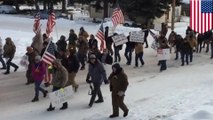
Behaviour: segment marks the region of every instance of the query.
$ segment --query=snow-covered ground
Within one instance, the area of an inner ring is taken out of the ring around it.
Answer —
[[[213,76],[211,73],[213,70],[213,61],[209,59],[210,57],[209,53],[194,54],[194,58],[193,62],[186,66],[180,66],[181,62],[173,60],[174,58],[174,54],[172,54],[172,59],[167,62],[168,68],[166,71],[160,73],[157,64],[156,52],[150,48],[146,48],[144,51],[144,55],[145,65],[140,68],[134,69],[134,58],[131,66],[125,66],[126,61],[123,55],[123,51],[121,52],[122,58],[121,64],[128,76],[130,84],[126,93],[125,101],[130,110],[129,115],[125,118],[122,117],[122,111],[120,111],[120,117],[114,119],[117,120],[124,119],[127,120],[213,120],[213,99],[212,95],[213,87]],[[88,94],[89,87],[85,81],[87,70],[78,72],[76,79],[80,86],[78,91],[69,102],[69,108],[63,111],[59,110],[60,105],[54,112],[47,112],[46,109],[49,105],[49,99],[40,97],[40,101],[32,104],[31,100],[34,96],[34,85],[28,85],[30,86],[23,85],[26,81],[24,68],[20,68],[17,72],[7,75],[3,75],[1,70],[0,81],[0,120],[68,120],[109,120],[108,116],[112,113],[111,98],[108,85],[103,85],[102,90],[104,98],[104,103],[100,104],[96,104],[91,108],[87,108],[90,97]],[[34,20],[27,17],[23,17],[7,15],[0,15],[0,35],[3,40],[9,36],[13,39],[17,47],[17,51],[14,60],[18,64],[21,57],[25,52],[26,46],[30,45],[33,36],[32,27]],[[75,21],[71,21],[63,19],[57,19],[57,23],[52,35],[55,42],[62,34],[68,37],[69,29],[73,29],[78,33],[79,28],[82,26],[91,34],[95,34],[99,28],[99,24],[92,23],[78,18],[78,16],[81,16],[79,12],[75,17]],[[187,22],[175,23],[175,31],[184,36],[186,27],[189,26]],[[119,26],[116,31],[120,33],[122,32],[126,33],[138,29]],[[42,20],[42,31],[45,31],[47,20]],[[111,66],[105,66],[108,74],[111,72]],[[153,39],[150,35],[148,38],[150,45]],[[51,86],[47,89],[51,92]],[[86,20],[88,18],[84,16]]]

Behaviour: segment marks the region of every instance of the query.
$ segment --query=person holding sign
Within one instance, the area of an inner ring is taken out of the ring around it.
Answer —
[[[144,65],[143,56],[143,43],[136,43],[135,46],[135,67],[134,68],[138,67],[138,58],[140,60],[141,64],[142,67]]]
[[[126,44],[125,53],[124,54],[127,60],[126,66],[127,65],[131,65],[132,55],[133,50],[134,52],[134,47],[135,43],[130,41],[130,36],[131,35],[127,36],[128,42]]]
[[[57,60],[54,60],[52,64],[53,66],[53,78],[52,80],[53,90],[52,90],[53,92],[62,89],[60,88],[64,88],[68,80],[68,73],[66,69],[66,68],[61,65],[61,61],[59,59],[55,59]],[[59,109],[62,110],[67,109],[68,105],[68,104],[66,101],[64,104],[63,102],[63,106]],[[50,102],[50,105],[48,109],[46,110],[48,111],[52,111],[56,108],[55,107],[54,108]]]
[[[167,59],[162,59],[164,60],[159,60],[160,70],[161,73],[162,71],[167,69],[166,60]],[[160,50],[166,49],[170,48],[169,47],[166,41],[165,40],[161,41],[161,43],[159,49],[159,50],[162,49]],[[166,39],[165,37],[164,39]]]

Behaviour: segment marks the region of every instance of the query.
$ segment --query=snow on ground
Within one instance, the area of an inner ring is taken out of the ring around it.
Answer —
[[[213,85],[212,75],[213,67],[213,61],[209,59],[209,53],[194,54],[194,60],[190,65],[182,67],[180,60],[176,61],[174,60],[174,54],[172,54],[172,59],[167,62],[168,69],[160,74],[157,64],[156,52],[150,48],[144,49],[144,55],[145,65],[140,68],[134,69],[134,54],[132,65],[128,66],[125,65],[126,61],[123,55],[124,50],[121,52],[122,58],[121,64],[128,76],[130,84],[126,93],[125,101],[130,110],[129,115],[125,118],[122,117],[122,111],[120,111],[120,117],[114,119],[116,120],[185,120],[213,120],[213,99],[212,95]],[[108,116],[112,113],[111,98],[108,85],[103,85],[102,90],[104,98],[104,103],[100,104],[96,104],[91,108],[87,107],[90,97],[88,94],[89,87],[85,82],[87,70],[78,72],[76,79],[80,86],[78,91],[69,102],[69,109],[60,112],[59,105],[54,112],[46,112],[46,109],[49,105],[49,99],[40,97],[40,101],[35,103],[31,103],[34,93],[34,85],[25,86],[24,83],[26,82],[25,73],[25,69],[21,68],[16,72],[9,75],[0,74],[0,120],[51,120],[109,120]],[[17,64],[21,57],[25,52],[26,46],[30,45],[34,34],[32,31],[33,20],[28,17],[24,17],[5,15],[0,15],[0,35],[4,41],[4,39],[9,36],[13,39],[17,47],[17,51],[14,60]],[[57,23],[52,35],[55,42],[62,34],[68,37],[69,29],[73,29],[78,33],[79,27],[84,26],[85,30],[92,34],[96,33],[100,25],[94,23],[88,22],[85,15],[85,20],[76,18],[75,21],[71,21],[63,19],[57,19]],[[186,27],[189,26],[187,22],[175,23],[175,31],[184,36]],[[136,29],[119,26],[119,28],[115,31],[128,33],[128,32]],[[42,20],[42,31],[45,31],[47,20]],[[107,73],[111,73],[111,66],[106,66]],[[153,39],[150,35],[148,38],[150,45]],[[51,86],[47,89],[51,92]],[[74,17],[80,16],[79,14]]]

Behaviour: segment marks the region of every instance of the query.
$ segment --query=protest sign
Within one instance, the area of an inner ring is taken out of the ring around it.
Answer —
[[[128,41],[126,36],[124,34],[120,34],[112,37],[113,41],[115,44],[115,46],[121,45],[127,42]]]
[[[157,49],[157,56],[158,60],[170,60],[170,49],[169,48],[167,49]]]
[[[59,90],[49,93],[49,97],[51,102],[53,106],[58,106],[65,102],[66,102],[71,99],[73,95],[73,91],[72,86],[67,86],[67,87],[59,89]]]
[[[130,41],[132,42],[136,42],[143,43],[144,41],[144,31],[143,33],[140,29],[140,31],[132,31],[130,35]]]

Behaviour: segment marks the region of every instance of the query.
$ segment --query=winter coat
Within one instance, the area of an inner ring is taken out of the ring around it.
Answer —
[[[180,51],[182,42],[183,42],[183,39],[181,35],[176,35],[176,36],[174,43],[175,47],[176,45],[176,50],[179,51]]]
[[[89,49],[92,49],[92,47],[94,44],[97,48],[98,46],[98,41],[95,39],[89,39],[88,45],[89,43]]]
[[[77,45],[78,49],[78,53],[81,54],[87,54],[88,50],[88,44],[87,40],[83,39],[85,40],[78,40]]]
[[[8,39],[8,43],[7,41],[3,48],[4,52],[3,51],[3,56],[6,58],[13,58],[15,54],[16,50],[16,46],[14,44],[11,39],[9,41]]]
[[[83,31],[79,33],[79,36],[81,36],[85,39],[88,40],[86,39],[90,36],[89,35],[86,31]]]
[[[191,49],[191,47],[188,41],[186,40],[184,40],[181,45],[181,52],[184,53],[189,53]]]
[[[75,33],[73,34],[69,34],[69,39],[68,37],[69,43],[70,44],[76,46],[76,43],[77,39],[78,39],[76,34]]]
[[[58,52],[62,51],[65,52],[66,50],[67,44],[65,40],[58,40],[57,43],[56,42]]]
[[[67,60],[67,69],[70,74],[72,72],[77,73],[78,71],[80,66],[79,61],[76,55],[74,54],[72,55],[70,55]]]
[[[143,52],[143,44],[141,43],[136,43],[135,48],[135,54],[138,54]]]
[[[42,62],[38,62],[40,63],[36,63],[32,65],[32,67],[31,71],[33,79],[37,81],[42,81],[44,77],[46,68],[44,63]]]
[[[58,87],[60,88],[65,86],[68,80],[68,73],[65,67],[63,67],[60,63],[60,67],[58,68],[53,68],[52,83],[53,86]]]
[[[97,85],[101,85],[104,80],[107,80],[106,73],[105,69],[103,65],[100,61],[96,59],[96,62],[94,64],[90,63],[89,65],[89,69],[88,73],[90,77],[91,75],[91,80],[93,84]]]
[[[126,49],[134,49],[135,45],[135,43],[130,41],[129,39],[131,38],[129,36],[127,37],[128,41],[126,44]]]
[[[124,72],[122,68],[120,69],[115,73],[111,73],[108,79],[109,79],[110,83],[110,90],[112,93],[116,93],[116,94],[120,91],[121,91],[125,92],[129,83],[128,84],[128,79],[126,74]]]
[[[173,47],[175,40],[176,36],[175,32],[171,32],[168,39],[168,43]]]
[[[192,49],[197,46],[197,41],[193,38],[188,41],[190,45],[191,49]]]

